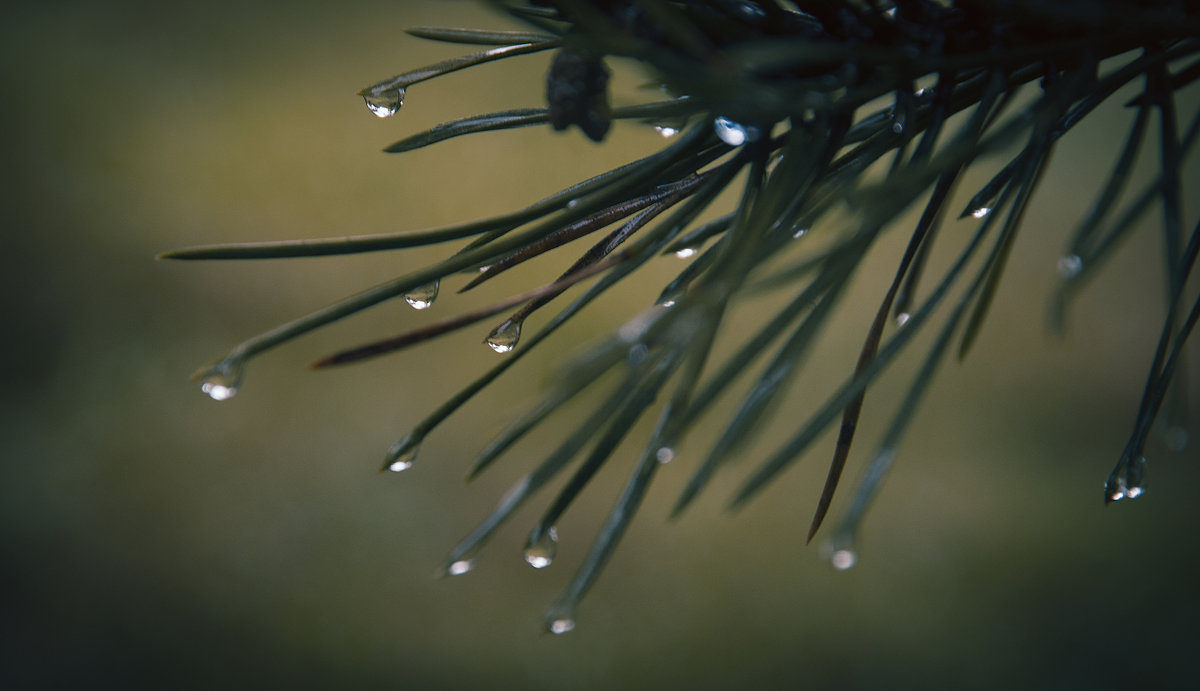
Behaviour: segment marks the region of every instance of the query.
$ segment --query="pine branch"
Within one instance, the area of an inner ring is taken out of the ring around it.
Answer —
[[[1200,249],[1200,224],[1184,242],[1186,170],[1200,132],[1200,113],[1183,113],[1177,95],[1200,77],[1200,8],[1185,1],[937,2],[932,0],[781,2],[559,0],[539,3],[494,2],[531,30],[417,27],[408,32],[419,39],[493,47],[379,81],[359,91],[374,115],[392,117],[413,85],[459,70],[553,49],[544,105],[465,117],[401,139],[384,150],[399,154],[463,135],[550,124],[602,142],[615,121],[650,124],[674,138],[661,151],[574,185],[511,214],[419,232],[188,248],[160,255],[169,259],[253,259],[342,254],[464,242],[444,259],[246,340],[196,375],[208,395],[221,400],[236,394],[246,362],[282,343],[398,296],[423,309],[435,302],[441,282],[471,271],[465,291],[530,258],[560,254],[583,237],[608,230],[567,262],[558,281],[442,322],[330,356],[315,366],[379,356],[515,308],[485,339],[504,359],[426,417],[388,451],[383,468],[398,472],[413,466],[422,441],[468,401],[600,296],[665,251],[695,257],[629,322],[572,361],[549,394],[483,450],[468,476],[493,468],[511,446],[579,394],[612,377],[620,383],[450,554],[442,569],[452,575],[469,572],[489,537],[540,489],[583,456],[529,535],[524,558],[537,569],[554,562],[558,522],[643,416],[658,418],[579,572],[546,615],[547,630],[560,634],[575,627],[575,610],[618,544],[661,467],[673,461],[689,430],[753,368],[761,367],[716,441],[695,466],[672,514],[682,512],[757,435],[837,309],[864,258],[915,203],[924,207],[876,311],[863,321],[864,339],[855,368],[793,435],[746,476],[732,502],[739,507],[770,485],[840,419],[839,434],[807,536],[811,541],[834,505],[872,382],[947,310],[937,334],[855,486],[828,549],[834,567],[847,568],[858,560],[854,536],[893,465],[902,458],[898,448],[954,341],[961,359],[986,332],[987,315],[1055,145],[1122,88],[1142,81],[1134,122],[1115,148],[1112,170],[1057,263],[1063,281],[1051,300],[1050,322],[1060,328],[1069,302],[1127,238],[1136,221],[1160,206],[1167,312],[1128,443],[1107,482],[1105,502],[1143,495],[1144,447],[1162,408],[1177,418],[1187,404],[1170,384],[1183,366],[1184,345],[1200,315],[1200,301],[1188,308],[1189,278]],[[711,346],[738,299],[766,291],[787,292],[785,304],[720,362],[710,363]],[[672,96],[668,100],[611,108],[606,60],[631,57]],[[966,239],[938,235],[955,187],[989,155],[1007,156],[961,212],[978,226]],[[1121,202],[1148,133],[1156,127],[1160,168],[1151,183]],[[571,290],[583,291],[522,341],[525,318]],[[743,173],[739,200],[702,223],[702,216]],[[939,271],[927,261],[934,243],[958,243],[955,257]],[[850,227],[829,221],[834,210],[850,212]]]

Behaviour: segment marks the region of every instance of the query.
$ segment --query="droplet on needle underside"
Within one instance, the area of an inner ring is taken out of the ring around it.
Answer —
[[[833,551],[830,557],[830,561],[833,567],[838,570],[846,570],[854,566],[857,560],[857,555],[852,549],[844,547]]]
[[[235,395],[240,387],[244,372],[240,362],[220,362],[210,368],[201,379],[201,390],[214,400],[219,401],[227,400]]]
[[[494,329],[485,340],[485,343],[497,353],[507,353],[515,348],[520,338],[522,321],[509,319]]]
[[[393,116],[403,105],[405,90],[402,88],[373,94],[373,93],[362,94],[364,101],[369,110],[379,118],[387,118]]]
[[[474,561],[470,559],[461,559],[451,563],[446,569],[446,574],[453,576],[463,575],[471,571],[474,566]]]
[[[402,449],[400,452],[390,456],[387,465],[387,469],[392,472],[401,472],[412,467],[418,452],[419,446],[413,446],[407,449]]]
[[[551,565],[556,555],[557,547],[557,533],[555,527],[550,527],[527,544],[524,551],[524,560],[536,569],[541,569]]]
[[[758,140],[761,136],[761,131],[756,127],[743,125],[724,116],[717,116],[713,122],[713,130],[722,141],[731,146],[740,146],[746,143]]]
[[[415,309],[422,310],[432,306],[439,293],[440,281],[436,279],[434,281],[417,287],[405,294],[404,298],[407,303]]]
[[[1057,262],[1056,267],[1058,273],[1062,278],[1067,279],[1073,278],[1081,272],[1083,268],[1083,259],[1076,254],[1062,256]]]
[[[1135,499],[1144,495],[1145,491],[1143,480],[1146,461],[1145,457],[1140,457],[1135,460],[1126,461],[1115,471],[1106,484],[1106,502],[1114,502],[1126,499]]]

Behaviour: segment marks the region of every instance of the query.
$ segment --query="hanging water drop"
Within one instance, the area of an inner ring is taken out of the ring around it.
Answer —
[[[535,539],[532,535],[524,550],[524,560],[535,569],[541,569],[550,566],[556,556],[558,536],[554,526],[540,532]]]
[[[485,340],[485,343],[497,353],[507,353],[515,348],[520,338],[522,321],[509,319],[494,329]]]
[[[474,566],[474,561],[470,559],[461,559],[451,563],[446,569],[446,574],[453,576],[463,575],[471,571]]]
[[[830,557],[830,561],[833,567],[838,570],[847,570],[854,566],[857,560],[857,555],[852,549],[846,548],[841,548],[833,551]]]
[[[636,343],[630,347],[627,357],[629,365],[635,367],[643,363],[649,353],[649,349],[647,345],[643,343]]]
[[[971,215],[977,219],[981,219],[987,216],[991,211],[991,207],[985,206],[981,206],[972,211]]]
[[[657,461],[661,464],[669,464],[675,457],[675,452],[673,448],[669,446],[664,446],[657,449],[655,456]]]
[[[1143,479],[1146,460],[1143,456],[1133,460],[1124,460],[1107,480],[1105,489],[1106,497],[1106,503],[1130,499],[1136,499],[1145,493]]]
[[[567,617],[562,617],[554,620],[549,624],[548,629],[552,634],[559,635],[564,634],[574,629],[576,625],[574,619]]]
[[[208,369],[201,378],[201,390],[215,401],[223,401],[233,397],[240,387],[243,376],[243,368],[241,363],[237,361],[222,361]]]
[[[1083,267],[1082,259],[1076,254],[1062,256],[1058,261],[1056,266],[1058,274],[1064,279],[1069,279],[1073,278],[1080,273]]]
[[[909,320],[912,316],[907,312],[902,312],[897,314],[895,318],[897,328],[898,327],[903,327]]]
[[[670,138],[675,136],[680,132],[679,128],[674,127],[667,125],[655,125],[654,128],[663,138]]]
[[[385,463],[387,469],[392,472],[402,472],[412,467],[420,447],[416,445],[409,446],[405,449],[405,445],[401,444],[389,454],[388,458]]]
[[[434,281],[417,287],[404,295],[406,302],[415,309],[422,310],[432,306],[438,295],[440,285],[440,281],[436,279]]]
[[[719,116],[714,119],[713,124],[714,131],[721,140],[731,146],[740,146],[746,143],[758,140],[761,134],[758,128],[751,126],[746,126],[736,122],[724,116]]]
[[[891,130],[896,134],[901,134],[904,132],[905,126],[903,122],[899,121],[895,121],[891,126]]]
[[[793,234],[793,239],[798,239],[804,237],[808,232],[808,228],[801,228],[796,230]]]
[[[369,93],[363,95],[364,100],[369,110],[375,115],[380,118],[385,118],[393,116],[402,107],[405,94],[405,90],[401,88],[395,90],[374,94]]]
[[[674,255],[678,258],[683,259],[689,258],[697,254],[699,250],[695,248],[688,247],[676,251]]]

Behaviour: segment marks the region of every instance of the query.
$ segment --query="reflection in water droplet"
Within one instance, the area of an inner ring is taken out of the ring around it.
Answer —
[[[1083,267],[1082,258],[1075,254],[1062,256],[1057,262],[1056,268],[1060,276],[1065,279],[1069,279],[1074,277],[1079,274]]]
[[[440,281],[435,279],[434,281],[417,287],[404,295],[406,302],[415,309],[422,310],[432,306],[438,295],[440,285]]]
[[[215,401],[223,401],[233,397],[237,392],[241,384],[244,372],[241,362],[236,361],[223,361],[211,367],[204,375],[201,380],[201,390]]]
[[[679,258],[684,259],[689,258],[697,254],[698,250],[695,248],[689,248],[691,247],[681,249],[675,252],[675,256]]]
[[[385,118],[393,116],[402,107],[405,94],[405,90],[402,88],[396,90],[375,94],[365,94],[363,98],[369,110],[378,117]]]
[[[793,238],[798,239],[806,236],[808,232],[808,228],[800,228],[793,233]]]
[[[663,308],[668,308],[673,307],[677,302],[673,299],[667,299],[657,305]]]
[[[903,133],[905,126],[903,122],[897,121],[892,124],[891,128],[894,134],[899,134]]]
[[[980,207],[974,210],[971,215],[977,219],[981,219],[987,216],[991,211],[991,207],[983,206],[985,207]]]
[[[675,453],[674,449],[668,446],[663,446],[656,451],[656,459],[659,463],[664,464],[670,463],[675,457]]]
[[[903,312],[895,316],[896,324],[899,328],[903,326],[910,320],[911,316],[908,312]]]
[[[454,576],[462,575],[467,573],[473,569],[474,565],[473,560],[467,559],[461,559],[450,564],[446,570],[447,574]]]
[[[551,622],[548,628],[551,633],[559,635],[569,632],[575,628],[575,621],[568,617],[562,617]]]
[[[558,536],[555,527],[550,527],[528,543],[524,551],[524,560],[537,570],[550,566],[556,556]]]
[[[485,343],[497,353],[507,353],[515,348],[520,338],[522,324],[522,320],[513,320],[511,319],[504,322],[493,330],[485,340]]]
[[[665,138],[669,138],[677,135],[680,131],[680,129],[666,125],[655,125],[654,129],[662,136]]]
[[[834,568],[838,570],[846,570],[854,566],[857,560],[857,554],[851,549],[845,548],[835,550],[831,555],[830,561]]]
[[[761,135],[760,131],[755,127],[742,125],[724,116],[719,116],[714,119],[713,125],[714,131],[721,140],[731,146],[740,146],[746,143],[758,140]]]

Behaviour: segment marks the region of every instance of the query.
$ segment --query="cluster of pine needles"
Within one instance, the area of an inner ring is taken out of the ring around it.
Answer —
[[[674,511],[682,511],[757,431],[800,368],[872,246],[910,207],[924,204],[877,311],[864,320],[866,335],[856,367],[787,441],[759,462],[732,499],[739,506],[777,479],[833,424],[840,430],[807,537],[818,533],[838,489],[869,385],[927,327],[936,335],[870,457],[829,542],[835,567],[853,564],[855,532],[896,458],[896,450],[948,350],[962,357],[977,339],[1025,215],[1058,141],[1125,86],[1141,88],[1124,106],[1136,114],[1121,145],[1112,148],[1112,170],[1063,252],[1051,312],[1053,323],[1146,214],[1161,213],[1166,314],[1129,439],[1105,485],[1105,502],[1143,493],[1144,450],[1161,407],[1182,411],[1182,388],[1169,386],[1182,365],[1184,343],[1200,315],[1200,299],[1189,302],[1188,277],[1200,247],[1200,224],[1185,232],[1183,162],[1195,149],[1200,115],[1178,112],[1177,94],[1200,76],[1200,5],[1188,0],[691,0],[562,0],[536,3],[493,2],[529,27],[521,31],[413,27],[412,36],[487,48],[374,83],[359,93],[381,118],[399,110],[408,87],[456,70],[542,51],[554,51],[543,106],[483,114],[448,122],[389,145],[387,152],[404,152],[468,134],[547,124],[603,141],[615,119],[649,123],[670,136],[664,148],[505,215],[431,230],[344,238],[195,247],[164,254],[172,259],[253,259],[354,253],[467,241],[444,260],[377,286],[243,342],[196,375],[206,392],[220,400],[236,393],[246,361],[286,341],[389,299],[405,297],[418,308],[431,304],[442,280],[468,273],[471,288],[516,265],[589,235],[592,243],[553,283],[427,327],[330,355],[314,364],[323,367],[380,355],[495,317],[487,343],[506,357],[414,426],[386,455],[385,469],[409,468],[423,440],[455,411],[592,302],[657,256],[678,251],[697,256],[626,324],[579,356],[543,398],[483,450],[470,474],[478,474],[559,407],[601,379],[616,380],[609,393],[446,559],[446,573],[465,573],[488,538],[540,488],[574,467],[529,536],[525,558],[538,568],[553,561],[559,519],[644,415],[657,417],[625,485],[574,579],[546,614],[546,627],[559,634],[574,627],[574,611],[629,525],[654,478],[695,423],[748,372],[752,383],[716,441],[696,464]],[[782,291],[789,299],[719,363],[709,354],[734,301],[766,291]],[[635,106],[610,106],[608,59],[636,60],[669,97]],[[985,154],[1004,162],[962,210],[946,209],[960,179]],[[1127,189],[1142,146],[1157,147],[1161,166],[1140,189]],[[525,318],[569,292],[574,296],[537,330],[521,337]],[[947,213],[978,220],[973,233],[939,238],[938,228]],[[955,246],[952,260],[929,275],[926,260],[936,240]],[[812,253],[784,253],[812,233],[828,240]],[[723,190],[739,190],[732,211],[711,208]]]

